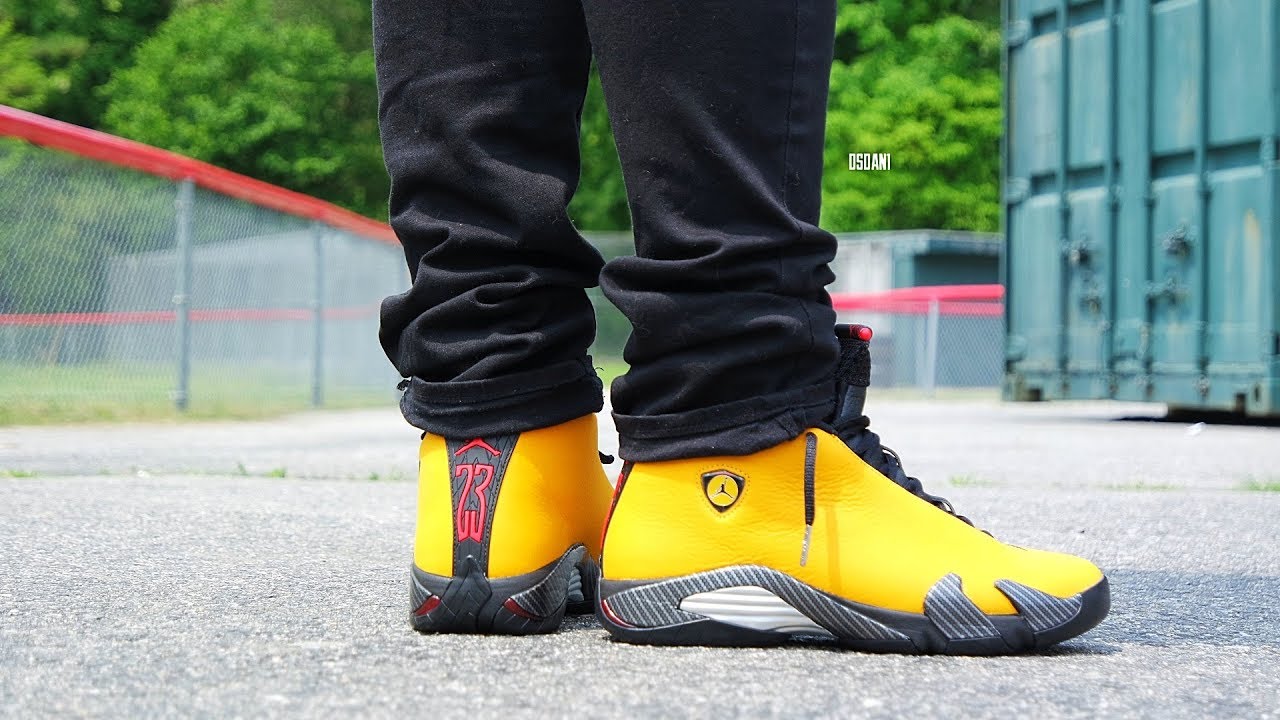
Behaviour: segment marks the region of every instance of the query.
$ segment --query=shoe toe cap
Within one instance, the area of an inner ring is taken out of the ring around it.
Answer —
[[[1104,574],[1095,564],[1083,558],[1063,553],[1038,550],[1018,549],[1021,556],[1011,576],[1000,579],[1010,581],[1059,598],[1066,598],[1080,594],[1093,587],[1103,580]]]

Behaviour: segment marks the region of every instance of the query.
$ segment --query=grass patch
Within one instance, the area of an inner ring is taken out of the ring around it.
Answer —
[[[969,474],[963,474],[961,475],[954,475],[949,478],[950,485],[957,487],[997,487],[1001,484],[996,481]]]
[[[206,420],[248,420],[266,418],[312,409],[309,374],[290,371],[234,366],[198,366],[192,369],[189,406],[184,412],[174,406],[175,370],[172,366],[119,363],[95,363],[79,365],[51,365],[0,363],[0,426],[61,424],[66,423]],[[397,394],[389,385],[385,388],[326,387],[323,409],[345,409],[395,406]],[[605,388],[628,368],[620,358],[605,356],[593,360]]]
[[[1257,478],[1250,476],[1240,483],[1238,487],[1241,491],[1256,492],[1280,492],[1280,478]]]
[[[1184,489],[1176,485],[1161,483],[1150,483],[1143,481],[1134,481],[1136,482],[1106,484],[1101,486],[1104,490],[1121,491],[1153,491],[1157,492]]]
[[[34,478],[39,476],[38,472],[18,469],[4,469],[0,471],[0,478]]]
[[[214,420],[254,420],[312,409],[309,373],[294,370],[198,364],[191,370],[189,407],[183,412],[174,406],[175,369],[168,364],[152,365],[116,362],[63,365],[0,363],[0,426],[153,421]],[[324,410],[395,406],[397,395],[389,385],[384,388],[325,387]],[[998,400],[999,390],[988,388],[939,388],[933,401]],[[600,355],[592,360],[606,390],[629,366],[617,355]],[[883,400],[925,400],[921,391],[913,388],[875,388],[874,397]],[[987,485],[981,480],[973,485]]]
[[[175,377],[173,367],[108,363],[77,365],[0,364],[0,425],[34,425],[85,422],[125,422],[136,421],[257,419],[312,409],[309,377],[288,371],[230,366],[203,366],[193,369],[190,381],[190,401],[187,411],[178,411],[173,402]],[[392,388],[325,388],[324,409],[394,406],[396,396]]]

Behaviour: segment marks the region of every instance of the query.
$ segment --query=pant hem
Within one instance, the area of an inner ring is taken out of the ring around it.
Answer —
[[[834,408],[834,383],[823,382],[816,385],[733,402],[689,412],[654,416],[631,416],[613,413],[620,438],[620,455],[628,461],[648,462],[714,455],[745,455],[769,448],[797,437],[806,430],[829,421]]]
[[[402,413],[410,424],[428,433],[451,438],[466,438],[489,435],[513,434],[556,425],[601,410],[603,406],[603,386],[588,358],[576,361],[566,361],[549,367],[490,379],[447,382],[430,382],[411,377],[400,402]]]

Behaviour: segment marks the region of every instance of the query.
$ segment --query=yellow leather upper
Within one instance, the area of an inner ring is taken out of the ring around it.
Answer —
[[[508,462],[494,509],[490,540],[488,578],[499,578],[525,574],[557,560],[571,545],[583,543],[593,557],[598,557],[601,527],[611,499],[611,487],[599,462],[597,422],[593,414],[555,426],[521,433]],[[418,518],[414,547],[414,563],[425,572],[445,576],[453,575],[453,508],[448,455],[444,438],[428,434],[421,443],[418,491]]]
[[[636,464],[632,469],[610,521],[604,547],[604,577],[617,580],[642,580],[679,576],[733,565],[752,564],[774,568],[820,589],[860,603],[915,613],[922,613],[925,595],[939,579],[952,572],[960,576],[965,593],[987,614],[1014,614],[1016,609],[993,584],[1000,578],[1015,581],[1063,598],[1095,585],[1103,576],[1093,564],[1074,556],[1018,548],[1002,543],[909,493],[863,462],[839,438],[820,430],[811,430],[817,436],[814,521],[807,565],[800,565],[805,528],[804,497],[805,435],[753,455],[712,457]],[[708,501],[700,476],[714,470],[730,470],[745,479],[738,501],[722,513]]]

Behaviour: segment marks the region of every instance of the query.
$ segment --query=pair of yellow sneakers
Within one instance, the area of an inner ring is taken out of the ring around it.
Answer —
[[[1108,582],[1097,567],[1082,558],[1007,545],[905,488],[865,462],[835,432],[815,427],[796,438],[755,454],[625,464],[612,492],[598,458],[596,417],[585,416],[563,424],[505,437],[448,440],[427,434],[421,445],[419,491],[411,597],[413,626],[420,631],[519,634],[555,631],[566,613],[595,611],[614,639],[644,644],[761,646],[812,639],[864,650],[916,653],[1000,654],[1043,648],[1093,628],[1109,610]]]

